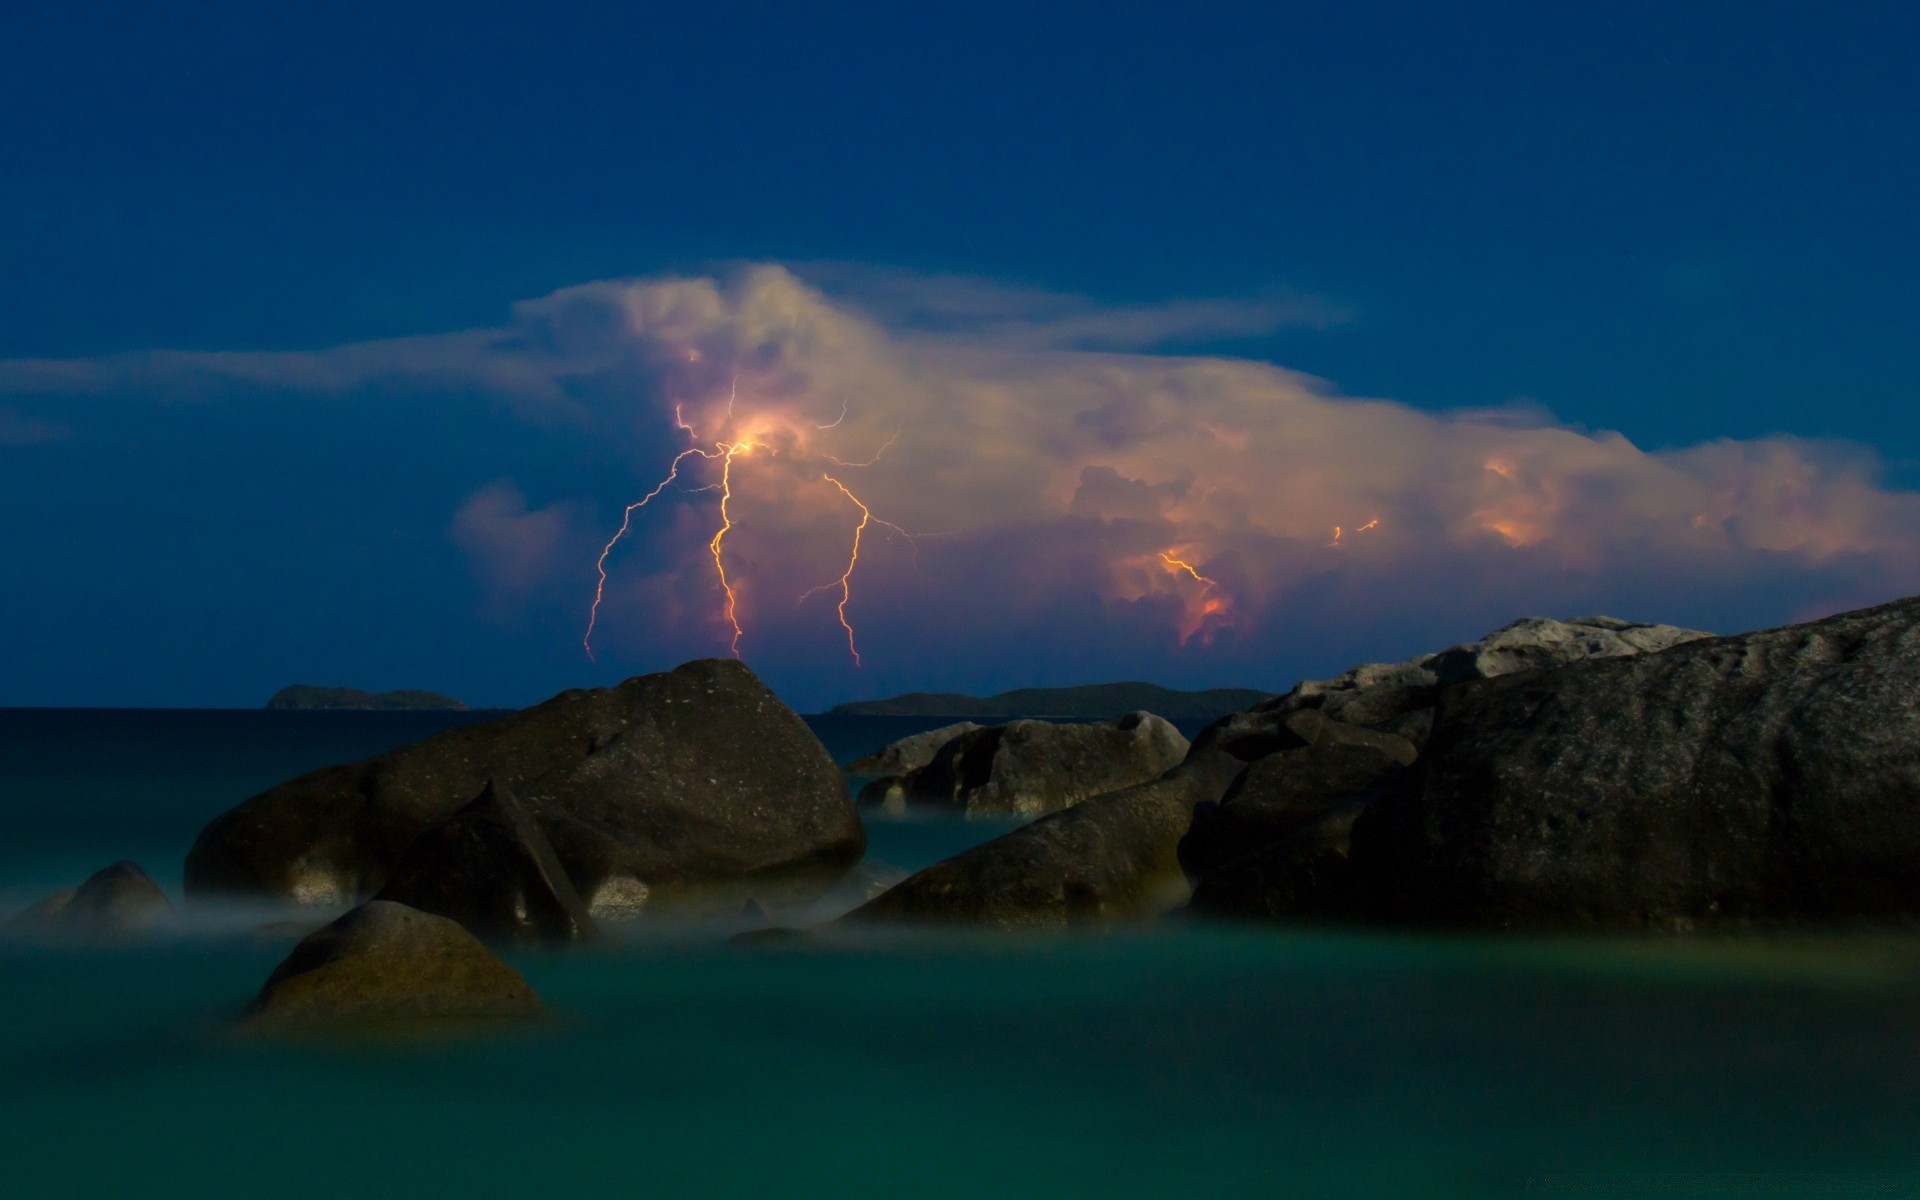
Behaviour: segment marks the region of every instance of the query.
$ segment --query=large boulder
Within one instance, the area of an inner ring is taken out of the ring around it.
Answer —
[[[1911,599],[1802,625],[1683,644],[1656,654],[1576,663],[1555,670],[1477,682],[1447,692],[1421,764],[1354,827],[1352,855],[1369,913],[1394,919],[1498,927],[1671,929],[1777,920],[1908,919],[1920,914],[1920,599]]]
[[[733,660],[701,660],[605,689],[569,691],[535,707],[484,723],[457,728],[372,759],[323,769],[270,789],[217,818],[203,830],[187,858],[185,877],[188,895],[270,895],[316,904],[347,905],[379,891],[413,840],[466,805],[493,779],[513,790],[542,829],[566,873],[596,912],[630,913],[655,902],[700,900],[737,907],[739,889],[777,899],[815,894],[861,859],[866,840],[839,770],[811,730],[743,665]]]
[[[1187,911],[1213,917],[1307,920],[1351,918],[1356,908],[1356,880],[1350,861],[1352,830],[1374,797],[1362,793],[1350,796],[1282,836],[1214,868],[1196,881]]]
[[[383,900],[360,906],[302,940],[272,974],[248,1012],[246,1027],[261,1032],[294,1033],[409,1026],[421,1023],[500,1021],[538,1017],[547,1011],[524,977],[454,921]]]
[[[1057,927],[1073,923],[1152,915],[1184,904],[1190,889],[1177,857],[1177,847],[1197,804],[1218,799],[1243,765],[1229,755],[1213,753],[1195,756],[1158,779],[1081,802],[916,873],[848,915],[848,921],[895,920],[984,924],[1010,929]]]
[[[1287,838],[1376,785],[1389,773],[1415,761],[1415,750],[1405,739],[1365,730],[1353,730],[1354,737],[1343,737],[1331,728],[1339,725],[1313,712],[1299,712],[1288,718],[1292,726],[1304,726],[1320,736],[1297,746],[1257,758],[1235,780],[1219,803],[1197,806],[1191,826],[1179,844],[1179,859],[1190,878],[1198,879],[1241,856]]]
[[[1602,615],[1559,620],[1531,617],[1512,622],[1478,640],[1396,663],[1360,665],[1329,679],[1302,681],[1286,694],[1216,722],[1195,739],[1196,748],[1242,746],[1235,752],[1248,759],[1286,745],[1265,746],[1278,723],[1297,711],[1314,710],[1349,725],[1370,727],[1404,735],[1417,744],[1425,740],[1441,690],[1456,683],[1542,669],[1588,659],[1626,657],[1657,651],[1712,635],[1675,626],[1643,624]]]
[[[915,734],[895,741],[875,752],[854,760],[845,768],[848,774],[865,776],[900,776],[927,764],[939,750],[956,737],[983,728],[978,723],[963,721],[936,729]]]
[[[1090,797],[1151,781],[1182,761],[1189,751],[1188,741],[1166,720],[1149,713],[1137,712],[1109,721],[1084,725],[1025,719],[964,733],[944,743],[927,764],[900,777],[875,781],[862,792],[861,803],[895,807],[918,805],[961,811],[968,815],[1037,815],[1069,807]]]
[[[15,916],[4,929],[8,935],[31,938],[86,939],[118,938],[146,928],[168,915],[174,907],[154,880],[137,864],[124,859],[92,875],[78,887],[56,893]]]
[[[452,919],[485,940],[522,943],[589,941],[597,935],[594,922],[541,828],[504,783],[491,780],[480,796],[444,821],[420,833],[402,854],[377,897]]]

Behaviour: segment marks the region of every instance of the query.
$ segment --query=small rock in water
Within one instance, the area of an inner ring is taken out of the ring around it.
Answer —
[[[67,939],[109,939],[124,936],[152,925],[174,909],[162,890],[141,867],[124,859],[96,873],[78,887],[50,896],[16,916],[6,927],[7,934],[20,937]]]
[[[894,776],[903,775],[928,763],[939,750],[956,737],[983,728],[975,722],[963,721],[900,739],[873,753],[855,760],[846,767],[848,774],[868,776]]]
[[[456,922],[391,902],[372,900],[303,939],[273,973],[249,1011],[244,1027],[252,1031],[286,1033],[374,1030],[447,1022],[524,1020],[545,1015],[547,1009],[522,976]]]

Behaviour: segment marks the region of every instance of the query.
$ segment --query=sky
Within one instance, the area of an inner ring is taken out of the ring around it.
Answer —
[[[734,648],[799,708],[914,689],[981,691],[1121,678],[1268,688],[1473,637],[1516,616],[1603,612],[1727,632],[1920,593],[1919,239],[1910,210],[1920,187],[1920,20],[1897,4],[1031,5],[104,5],[14,6],[0,21],[0,704],[253,705],[287,682],[440,689],[477,703],[515,704]],[[735,605],[730,621],[711,542],[720,528]],[[680,454],[680,474],[601,549]]]

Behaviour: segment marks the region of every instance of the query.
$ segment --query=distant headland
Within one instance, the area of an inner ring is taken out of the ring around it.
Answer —
[[[830,710],[835,714],[946,717],[1026,717],[1030,716],[1108,718],[1143,709],[1169,719],[1208,719],[1240,711],[1273,697],[1273,693],[1239,688],[1182,691],[1142,682],[1119,682],[1056,688],[1024,688],[983,697],[952,693],[911,693],[887,699],[843,703]]]
[[[270,710],[467,710],[469,706],[457,699],[425,690],[399,690],[375,693],[353,688],[293,685],[282,689],[268,700],[265,707]]]

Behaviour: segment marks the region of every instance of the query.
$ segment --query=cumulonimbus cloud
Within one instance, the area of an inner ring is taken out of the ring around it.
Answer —
[[[636,446],[631,495],[580,497],[614,513],[658,484],[676,452],[693,449],[674,485],[636,514],[629,536],[656,553],[609,557],[601,636],[636,650],[670,639],[705,650],[732,641],[713,552],[724,469],[730,493],[724,554],[748,657],[781,640],[839,654],[838,602],[847,595],[872,644],[923,661],[1014,635],[1062,671],[1145,674],[1181,653],[1252,664],[1286,638],[1341,622],[1389,624],[1442,607],[1516,615],[1604,595],[1660,596],[1713,587],[1779,588],[1785,605],[1842,605],[1920,589],[1920,495],[1883,488],[1869,450],[1784,436],[1648,451],[1618,433],[1583,431],[1517,412],[1428,412],[1393,401],[1335,396],[1322,382],[1261,361],[1110,349],[1331,317],[1330,310],[1285,298],[1104,312],[1080,302],[962,282],[888,283],[871,304],[833,297],[780,266],[755,266],[731,275],[590,283],[518,305],[506,327],[293,355],[169,355],[92,363],[0,364],[0,390],[85,390],[134,377],[338,389],[375,379],[496,391],[533,415]],[[524,592],[547,570],[590,588],[593,563],[559,563],[537,549],[564,543],[558,508],[527,515],[519,494],[491,484],[454,521],[455,534],[491,580]],[[870,515],[859,565],[841,591],[861,504]]]

